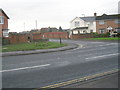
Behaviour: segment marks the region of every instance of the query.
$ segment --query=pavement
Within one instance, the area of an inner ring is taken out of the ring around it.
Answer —
[[[35,50],[25,51],[21,51],[7,52],[3,52],[2,54],[3,58],[5,56],[10,56],[23,55],[33,54],[44,53],[55,52],[68,50],[77,48],[79,45],[70,43],[68,45],[63,47],[50,49],[43,49]]]

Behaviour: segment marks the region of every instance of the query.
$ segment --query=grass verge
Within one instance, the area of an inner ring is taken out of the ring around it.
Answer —
[[[68,45],[63,43],[62,44],[55,42],[35,42],[37,43],[33,42],[31,43],[22,43],[18,44],[6,45],[2,47],[2,52],[6,52],[17,51],[24,51],[31,50],[42,49],[46,49],[57,48],[62,47]]]
[[[113,38],[109,37],[107,38],[89,38],[86,40],[120,40],[120,38],[117,37]]]

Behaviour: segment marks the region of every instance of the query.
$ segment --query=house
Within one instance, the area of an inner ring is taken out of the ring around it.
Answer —
[[[120,14],[116,14],[110,15],[104,14],[100,16],[97,16],[96,19],[96,29],[97,33],[101,34],[105,33],[110,32],[110,35],[115,34],[115,32],[120,32]]]
[[[95,19],[96,17],[96,13],[94,13],[94,16],[81,17],[77,17],[73,19],[70,23],[70,35],[75,34],[82,34],[89,33],[96,32],[96,23]]]
[[[0,37],[8,37],[8,29],[9,31],[8,26],[8,20],[9,18],[5,12],[1,9],[0,10]]]

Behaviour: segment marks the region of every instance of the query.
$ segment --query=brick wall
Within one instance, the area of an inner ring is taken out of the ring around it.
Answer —
[[[56,39],[60,38],[64,39],[68,39],[68,33],[66,32],[48,32],[43,34],[44,38],[52,38]]]
[[[27,35],[23,34],[15,34],[17,35],[13,34],[11,34],[9,35],[10,43],[11,44],[21,43],[28,42],[28,40]]]
[[[36,34],[38,33],[34,34],[32,34],[33,41],[34,40],[42,39],[42,35],[43,36],[41,33]]]
[[[43,35],[39,33],[37,34],[33,33],[35,34],[17,34],[19,33],[11,34],[10,32],[8,40],[9,39],[10,40],[10,44],[23,43],[28,42],[37,41],[41,40]]]
[[[71,35],[70,38],[71,39],[78,39],[89,38],[93,38],[93,34],[73,34],[75,35]]]

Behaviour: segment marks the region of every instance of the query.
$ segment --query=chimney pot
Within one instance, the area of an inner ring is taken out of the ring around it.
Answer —
[[[97,13],[94,13],[94,16],[97,16]]]

